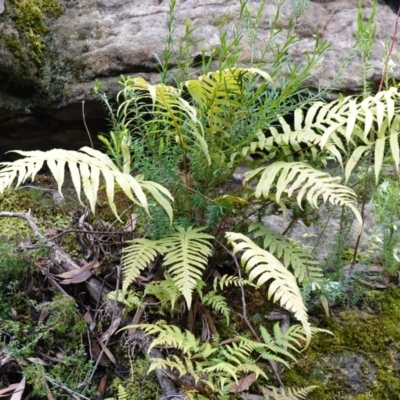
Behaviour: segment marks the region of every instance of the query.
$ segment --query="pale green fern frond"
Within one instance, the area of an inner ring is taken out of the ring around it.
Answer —
[[[213,282],[213,289],[216,290],[218,286],[219,286],[221,290],[229,286],[254,286],[254,284],[243,278],[237,277],[238,276],[229,275],[225,274],[219,278],[215,278]]]
[[[158,325],[154,324],[139,324],[130,326],[127,328],[138,328],[143,330],[148,335],[156,335],[156,337],[149,348],[149,352],[154,346],[169,346],[181,350],[183,354],[191,355],[192,353],[197,352],[200,347],[200,342],[190,331],[181,331],[180,328],[174,325],[162,324]]]
[[[241,262],[246,271],[249,275],[250,282],[256,281],[258,287],[270,281],[268,289],[268,298],[275,302],[279,302],[281,306],[294,313],[294,315],[302,324],[306,333],[308,345],[311,335],[311,331],[306,308],[299,288],[295,277],[279,260],[270,253],[256,245],[251,239],[239,233],[229,232],[226,235],[228,242],[232,244],[235,254],[243,251],[241,258]]]
[[[249,227],[249,232],[253,232],[254,239],[255,238],[263,237],[263,248],[282,261],[286,268],[291,267],[295,276],[299,283],[313,281],[319,283],[323,276],[322,270],[319,264],[303,246],[293,240],[289,240],[282,236],[269,230],[264,224],[252,222]]]
[[[108,398],[104,400],[128,400],[128,394],[125,388],[121,385],[119,385],[118,388],[118,395],[117,399],[113,398]]]
[[[144,293],[146,295],[152,295],[156,297],[161,303],[161,307],[170,308],[173,312],[176,302],[181,295],[181,291],[174,280],[166,273],[164,279],[160,281],[153,281],[147,285],[146,285]]]
[[[251,364],[243,363],[236,366],[229,362],[222,361],[217,363],[217,364],[203,369],[206,374],[218,372],[222,372],[232,378],[237,383],[242,373],[255,373],[257,378],[261,375],[266,379],[268,378],[263,371],[259,366],[255,364]]]
[[[303,388],[280,388],[278,389],[274,387],[267,387],[269,388],[260,387],[265,399],[284,400],[302,400],[306,399],[314,390],[319,387],[315,385],[311,385]]]
[[[203,128],[198,118],[196,109],[187,102],[181,95],[181,90],[173,87],[162,84],[152,85],[139,76],[138,78],[128,78],[123,81],[124,89],[119,93],[118,98],[123,100],[117,112],[126,127],[139,123],[136,119],[130,115],[137,113],[137,106],[141,108],[143,113],[149,113],[153,116],[147,121],[141,121],[141,123],[150,127],[149,133],[156,134],[173,134],[181,147],[186,150],[194,151],[194,146],[201,150],[210,164],[210,157],[207,144],[204,138]]]
[[[211,256],[211,244],[212,236],[202,232],[202,228],[194,228],[190,227],[186,230],[181,227],[177,227],[177,232],[170,236],[159,241],[165,247],[163,264],[167,266],[167,270],[185,298],[188,308],[191,308],[192,297],[192,293],[196,285],[196,280],[201,279],[203,271],[207,263],[208,256]]]
[[[208,293],[203,297],[202,302],[204,306],[210,306],[210,307],[224,316],[226,320],[227,326],[229,325],[231,311],[227,304],[226,298],[222,295],[218,295],[216,290],[213,290]]]
[[[110,292],[107,296],[108,299],[112,300],[116,300],[124,305],[124,306],[128,312],[135,309],[139,308],[143,306],[143,303],[140,297],[134,292],[130,290],[126,290],[128,291],[118,291],[118,297],[115,291]]]
[[[296,192],[298,205],[302,208],[302,201],[305,200],[314,208],[318,208],[318,199],[322,198],[323,202],[329,202],[335,205],[345,206],[351,209],[358,221],[361,228],[362,224],[362,218],[357,208],[358,204],[356,195],[353,190],[339,183],[340,178],[332,177],[327,173],[315,169],[306,163],[298,162],[288,162],[278,161],[266,167],[258,168],[245,174],[246,180],[250,180],[256,176],[261,175],[255,190],[255,196],[258,198],[262,196],[266,198],[270,195],[271,191],[276,188],[276,198],[278,202],[284,192],[289,198]]]
[[[83,147],[79,152],[60,149],[54,149],[46,152],[38,151],[14,151],[25,157],[16,161],[0,163],[0,193],[12,185],[15,179],[17,187],[29,178],[34,180],[37,173],[46,162],[57,183],[59,192],[62,196],[62,188],[65,178],[65,167],[69,168],[73,185],[80,203],[82,189],[89,202],[91,210],[95,212],[98,191],[100,186],[100,178],[102,174],[105,183],[107,198],[110,208],[118,218],[116,206],[114,202],[115,187],[116,183],[128,198],[149,212],[147,198],[144,190],[148,190],[164,209],[172,222],[173,211],[170,203],[173,199],[169,191],[159,185],[152,182],[141,181],[142,178],[136,179],[128,173],[122,173],[107,155],[91,148]]]
[[[158,254],[165,252],[165,246],[159,241],[142,238],[138,238],[128,242],[130,245],[123,250],[122,262],[123,266],[122,270],[123,272],[123,291],[126,291],[131,283],[139,276],[141,271],[147,267],[149,263],[153,262]]]
[[[227,130],[232,124],[235,113],[241,106],[240,96],[241,96],[245,87],[243,83],[244,79],[258,75],[262,77],[267,81],[271,81],[270,76],[261,70],[253,68],[248,69],[240,68],[235,68],[211,72],[199,77],[197,80],[191,80],[184,83],[184,87],[186,87],[194,101],[198,104],[199,108],[207,118],[208,129],[212,134],[217,133],[224,135],[228,134]]]

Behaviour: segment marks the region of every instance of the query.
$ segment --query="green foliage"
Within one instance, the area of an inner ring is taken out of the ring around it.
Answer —
[[[400,250],[400,236],[398,232],[398,225],[400,221],[400,190],[398,184],[391,183],[388,181],[384,181],[377,190],[373,198],[375,206],[375,213],[378,225],[378,231],[376,234],[376,241],[381,244],[383,261],[383,266],[391,273],[397,272],[398,268],[398,263],[400,259],[398,254]]]
[[[107,155],[91,148],[85,147],[79,152],[56,149],[47,152],[37,151],[17,151],[15,152],[26,157],[16,161],[0,163],[0,194],[12,185],[13,181],[17,178],[17,188],[28,178],[33,179],[46,162],[57,183],[60,194],[65,177],[65,170],[66,164],[71,172],[72,183],[81,202],[81,190],[82,188],[92,210],[94,213],[100,182],[100,172],[106,184],[107,200],[112,211],[118,217],[116,206],[114,202],[115,184],[118,184],[123,193],[133,202],[141,206],[148,211],[148,202],[144,191],[148,191],[163,208],[172,221],[172,209],[167,199],[173,200],[168,190],[156,183],[143,180],[142,176],[133,177],[127,172],[121,172]]]
[[[0,350],[21,361],[22,373],[28,383],[32,388],[32,395],[38,398],[47,398],[47,386],[49,382],[56,384],[51,384],[51,392],[56,398],[63,399],[69,397],[56,383],[61,382],[72,390],[78,390],[84,395],[78,387],[92,368],[91,362],[88,362],[82,338],[86,333],[86,322],[78,315],[74,305],[74,301],[62,295],[57,295],[52,301],[38,304],[17,293],[14,297],[12,306],[14,310],[14,315],[9,314],[0,318],[0,322],[2,329],[2,334],[7,336],[7,341],[1,341]],[[57,351],[60,362],[52,363],[47,360],[45,356],[50,356]],[[44,316],[42,322],[35,321],[40,315]],[[94,394],[91,389],[85,392],[90,396]],[[47,362],[46,366],[42,366]]]
[[[10,12],[11,16],[20,35],[20,40],[28,46],[29,56],[37,65],[40,65],[42,60],[42,53],[45,47],[45,36],[48,31],[48,28],[45,22],[47,17],[59,17],[62,12],[62,7],[58,0],[21,0],[17,1],[14,1],[5,9]]]
[[[65,167],[69,168],[74,188],[80,201],[82,191],[93,212],[99,199],[98,191],[104,189],[110,211],[119,216],[114,195],[121,191],[136,206],[137,230],[122,255],[123,275],[121,291],[110,293],[109,298],[118,300],[129,310],[147,307],[147,298],[154,297],[160,302],[158,313],[168,317],[176,316],[178,305],[202,305],[223,316],[228,326],[234,314],[246,318],[247,285],[252,287],[252,293],[262,288],[268,300],[293,313],[303,326],[290,326],[284,333],[277,324],[271,329],[261,326],[257,335],[252,328],[253,337],[261,336],[259,342],[241,333],[221,342],[202,343],[197,335],[197,325],[191,333],[171,324],[141,324],[135,326],[154,336],[151,346],[167,346],[170,350],[169,358],[152,360],[149,370],[168,369],[179,376],[186,375],[192,380],[186,391],[188,397],[199,400],[206,398],[228,399],[229,389],[252,372],[260,380],[268,378],[262,362],[271,361],[287,366],[302,346],[308,347],[312,334],[322,330],[311,327],[299,285],[319,285],[321,291],[329,291],[329,284],[324,285],[321,268],[305,249],[258,224],[248,224],[253,215],[261,215],[273,202],[285,212],[286,208],[315,209],[327,202],[351,210],[362,228],[356,192],[348,184],[361,159],[371,154],[375,179],[378,183],[384,160],[389,151],[397,169],[400,159],[398,137],[399,119],[399,96],[395,87],[362,99],[350,95],[329,103],[322,102],[320,94],[313,96],[301,88],[328,47],[317,40],[314,51],[302,66],[291,62],[289,51],[296,43],[294,27],[308,2],[304,0],[293,0],[294,16],[283,41],[281,29],[276,28],[284,1],[278,2],[276,16],[270,20],[270,37],[260,55],[256,51],[256,34],[263,20],[264,0],[256,10],[245,0],[241,0],[239,16],[231,25],[228,12],[218,23],[221,44],[208,55],[203,52],[199,65],[190,65],[193,25],[186,21],[184,37],[175,51],[175,0],[171,0],[165,51],[160,60],[161,84],[151,84],[142,78],[121,77],[122,88],[113,104],[96,84],[95,92],[109,111],[112,128],[109,134],[100,136],[108,155],[87,147],[79,151],[17,152],[26,157],[13,163],[0,163],[0,193],[10,188],[16,179],[18,188],[28,177],[33,180],[46,161],[61,193]],[[69,323],[81,326],[55,300],[54,307],[46,304],[52,314],[44,325],[33,332],[33,342],[38,343],[47,340],[50,332],[61,335]],[[365,24],[359,14],[357,41],[367,60],[374,34],[374,8],[372,17]],[[315,388],[309,386],[302,389],[268,389],[263,395],[279,399],[303,399]],[[36,365],[25,370],[36,393],[45,394],[43,384],[44,368]],[[344,181],[321,170],[319,164],[333,158],[344,170]],[[237,67],[245,36],[255,64],[246,69]],[[14,341],[10,345],[19,357],[27,357],[33,350],[33,343]],[[232,314],[234,303],[227,295],[228,288],[241,291],[243,312]],[[244,163],[250,166],[243,185],[231,181],[236,168]],[[119,398],[139,398],[136,391],[119,384],[114,388]],[[9,320],[5,326],[13,337],[21,337],[19,323]],[[392,241],[397,220],[393,220],[386,241],[393,254],[397,242]],[[219,268],[228,256],[232,273],[218,276]],[[191,79],[191,67],[199,67],[198,79]],[[267,64],[264,54],[275,53],[275,59]],[[258,246],[248,236],[263,240],[263,247]],[[210,64],[215,61],[219,69],[210,73]],[[64,375],[55,373],[53,379],[60,382]],[[291,125],[286,117],[291,111],[294,118]],[[33,2],[26,0],[20,4],[31,7]],[[240,324],[232,320],[232,330]],[[171,73],[176,64],[178,75]],[[297,202],[296,206],[291,205],[292,196]]]
[[[201,228],[192,228],[190,227],[186,230],[181,227],[176,227],[177,232],[165,238],[156,241],[152,241],[148,239],[133,239],[132,244],[125,249],[123,260],[124,281],[123,285],[124,291],[130,284],[150,262],[153,262],[157,254],[163,254],[164,258],[163,262],[177,287],[185,298],[188,308],[190,308],[192,300],[192,292],[196,284],[196,280],[201,278],[201,272],[204,270],[207,258],[211,253],[209,240],[213,237],[210,235],[203,233]]]
[[[258,287],[272,280],[268,288],[268,299],[272,299],[273,302],[279,302],[281,306],[294,313],[295,317],[302,323],[305,332],[307,336],[307,343],[309,343],[311,336],[311,331],[306,308],[303,301],[299,287],[293,274],[275,257],[270,253],[259,247],[247,237],[239,233],[229,232],[226,234],[228,242],[234,247],[234,254],[242,251],[241,260],[243,266],[248,274],[250,282],[256,281]]]
[[[251,223],[249,227],[249,232],[253,232],[254,238],[263,238],[263,243],[262,247],[276,257],[281,260],[286,268],[291,268],[295,277],[299,283],[308,283],[312,282],[319,283],[323,275],[322,270],[318,263],[305,248],[295,241],[286,239],[281,235],[275,233],[266,228],[262,223]]]
[[[209,306],[214,310],[220,313],[225,317],[227,326],[229,326],[230,318],[231,311],[227,303],[227,299],[223,296],[222,295],[218,295],[216,290],[212,290],[202,297],[202,302],[204,306]]]
[[[263,341],[257,342],[245,337],[239,336],[228,343],[210,342],[202,343],[189,331],[182,332],[178,326],[162,324],[142,324],[132,326],[143,330],[149,335],[156,335],[149,349],[156,346],[167,346],[176,349],[177,353],[171,355],[166,359],[155,359],[150,367],[150,371],[158,368],[176,370],[179,376],[190,375],[193,379],[197,391],[201,393],[203,385],[210,389],[218,396],[226,395],[233,383],[237,382],[244,374],[253,373],[261,377],[268,379],[263,370],[256,364],[251,356],[254,351],[266,360],[273,360],[285,364],[283,357],[294,358],[287,349],[288,346],[293,350],[297,351],[296,347],[299,346],[299,340],[303,341],[307,338],[303,329],[298,326],[293,326],[283,334],[279,328],[279,324],[275,324],[273,336],[269,334],[265,328],[260,327]]]

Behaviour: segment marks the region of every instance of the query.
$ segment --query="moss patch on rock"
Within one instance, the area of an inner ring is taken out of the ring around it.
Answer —
[[[400,288],[393,288],[382,292],[374,291],[369,291],[364,300],[363,309],[345,309],[333,317],[323,319],[321,326],[331,331],[335,336],[329,336],[322,334],[316,335],[309,349],[298,358],[298,363],[285,373],[285,383],[289,386],[304,386],[316,384],[320,387],[312,393],[309,398],[321,400],[342,399],[367,400],[365,399],[388,400],[400,399]]]
[[[2,67],[0,71],[8,77],[8,84],[20,87],[33,87],[38,86],[38,82],[41,77],[46,53],[46,60],[50,58],[48,53],[45,52],[46,46],[47,35],[49,31],[49,22],[51,18],[57,18],[62,14],[63,10],[59,0],[15,0],[8,3],[5,11],[3,15],[6,21],[4,26],[9,27],[0,31],[0,40],[3,54],[10,54],[10,61],[14,57],[12,64],[5,63]]]
[[[29,55],[36,64],[41,64],[42,53],[45,46],[45,36],[48,32],[48,28],[45,21],[49,17],[58,18],[62,13],[62,9],[58,0],[15,0],[13,9],[12,10],[12,18],[20,35],[20,40],[25,44],[29,51]]]

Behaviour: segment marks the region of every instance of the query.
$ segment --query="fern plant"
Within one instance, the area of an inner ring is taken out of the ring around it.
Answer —
[[[57,183],[59,191],[62,196],[61,189],[65,179],[65,168],[68,167],[71,175],[72,182],[78,198],[82,204],[81,193],[82,189],[92,210],[95,211],[96,203],[102,175],[105,185],[108,203],[111,209],[119,219],[114,199],[116,186],[134,203],[142,207],[148,212],[148,200],[145,192],[147,191],[167,213],[172,222],[173,212],[170,203],[173,199],[169,191],[164,187],[154,182],[146,181],[139,175],[135,178],[129,174],[129,166],[126,171],[121,171],[106,154],[84,146],[79,152],[56,149],[45,152],[39,151],[14,151],[25,157],[13,162],[0,163],[0,193],[2,193],[13,184],[14,180],[17,179],[16,188],[28,179],[34,180],[36,175],[46,162]]]
[[[274,334],[270,335],[265,328],[261,327],[263,342],[257,342],[245,337],[239,336],[224,343],[214,342],[201,343],[190,331],[183,332],[178,326],[159,324],[146,324],[134,325],[130,327],[143,329],[147,334],[155,337],[150,348],[160,346],[167,346],[176,349],[175,353],[164,359],[157,359],[153,361],[149,371],[159,368],[174,371],[178,376],[189,375],[193,380],[193,389],[198,393],[206,393],[209,389],[217,396],[227,395],[231,386],[246,374],[253,373],[267,380],[265,372],[255,362],[251,354],[256,353],[266,360],[272,360],[287,365],[284,357],[295,359],[287,348],[296,351],[300,340],[305,340],[306,336],[302,328],[298,326],[293,326],[283,334],[279,328],[279,324],[275,325]]]
[[[129,292],[141,273],[152,263],[166,271],[164,284],[151,284],[145,294],[155,294],[173,309],[181,295],[189,309],[196,289],[201,300],[228,319],[230,314],[228,303],[218,292],[218,287],[252,285],[256,288],[267,286],[267,298],[293,313],[302,326],[302,340],[291,330],[291,337],[299,339],[298,343],[308,345],[313,332],[298,285],[309,279],[320,279],[320,269],[298,246],[272,235],[259,226],[251,225],[246,233],[264,237],[263,249],[244,234],[236,231],[238,218],[247,219],[247,214],[274,202],[282,206],[294,197],[301,208],[304,202],[315,208],[326,202],[349,208],[363,227],[355,192],[346,185],[361,157],[373,151],[375,178],[379,177],[385,155],[390,151],[397,170],[400,157],[398,138],[399,116],[399,93],[393,88],[360,101],[355,97],[345,97],[329,104],[318,102],[312,103],[306,114],[299,108],[294,113],[294,125],[290,126],[282,116],[263,117],[268,103],[265,91],[271,83],[271,77],[258,69],[231,68],[206,74],[175,88],[162,84],[152,85],[141,78],[124,78],[117,111],[114,138],[105,142],[117,162],[97,150],[84,148],[77,152],[56,149],[48,152],[17,152],[24,157],[13,163],[0,163],[0,193],[10,187],[15,180],[18,187],[28,178],[33,180],[46,161],[62,193],[65,166],[69,168],[74,188],[80,201],[83,191],[91,209],[95,210],[99,189],[104,185],[110,209],[118,216],[114,198],[116,190],[120,190],[135,204],[150,213],[150,205],[161,208],[175,225],[175,233],[153,240],[147,232],[140,238],[133,239],[122,253],[123,279],[121,300],[132,307],[140,306],[141,295],[129,300]],[[254,355],[281,362],[280,355],[290,356],[290,351],[283,351],[276,334],[274,340],[261,328],[264,344],[239,337],[238,343],[214,347],[208,343],[201,344],[191,331],[184,333],[175,326],[141,325],[147,333],[157,335],[153,345],[168,344],[182,353],[165,361],[159,360],[151,368],[171,367],[194,378],[195,383],[221,395],[244,374],[253,372],[258,376],[267,377],[255,361]],[[213,258],[225,239],[233,248],[233,252],[240,260],[244,277],[222,277],[212,290],[198,284],[208,267],[216,269]],[[254,168],[246,173],[244,185],[225,193],[220,189],[248,155],[261,150],[266,154],[261,161],[249,162]],[[339,179],[317,169],[310,164],[318,152],[324,152],[344,165],[344,185]],[[148,142],[165,160],[166,171],[157,172],[143,163]],[[213,223],[207,219],[207,210],[220,207],[221,213],[213,213]],[[139,139],[145,154],[134,153]],[[300,151],[304,156],[302,161],[295,161],[294,155]],[[266,137],[263,133],[268,127],[271,135]],[[171,296],[162,297],[170,287]],[[280,125],[283,134],[278,132],[276,125]],[[268,165],[258,165],[265,160],[269,161]],[[249,119],[252,127],[247,130]]]

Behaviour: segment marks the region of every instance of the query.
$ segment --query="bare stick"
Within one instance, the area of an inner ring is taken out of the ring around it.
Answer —
[[[84,109],[84,105],[85,101],[83,99],[82,104],[82,115],[85,128],[89,138],[90,143],[92,148],[94,148],[93,142],[87,125],[86,122]]]

